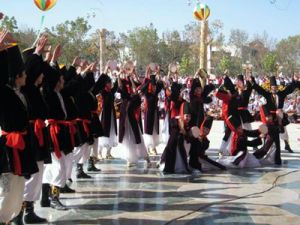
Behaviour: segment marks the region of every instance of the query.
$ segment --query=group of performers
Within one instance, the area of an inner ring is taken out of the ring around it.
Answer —
[[[202,69],[184,85],[178,83],[178,71],[172,67],[167,81],[162,79],[159,66],[152,64],[147,67],[145,77],[141,82],[132,62],[128,62],[121,68],[113,68],[108,64],[104,73],[95,79],[97,68],[96,63],[90,64],[76,57],[69,67],[57,64],[62,52],[61,45],[56,46],[52,53],[48,48],[48,39],[45,34],[39,39],[35,47],[20,52],[19,48],[11,34],[6,31],[0,31],[0,125],[1,129],[0,144],[0,224],[21,224],[46,223],[46,219],[39,217],[34,210],[34,203],[39,200],[42,207],[49,207],[59,210],[69,209],[60,201],[60,193],[75,193],[68,185],[72,181],[71,177],[73,165],[76,164],[76,179],[92,179],[83,169],[86,163],[88,172],[101,172],[95,165],[95,161],[102,153],[103,149],[107,149],[107,158],[112,158],[111,149],[119,144],[126,154],[127,166],[133,167],[141,160],[145,160],[150,165],[150,154],[157,154],[156,148],[161,142],[161,137],[165,137],[166,146],[158,166],[166,173],[188,173],[195,170],[200,171],[210,168],[225,170],[229,167],[242,167],[257,166],[269,163],[281,164],[279,136],[284,138],[287,150],[291,152],[286,127],[288,121],[282,110],[284,98],[300,86],[297,78],[282,91],[277,90],[275,77],[271,77],[271,92],[262,89],[251,76],[238,76],[238,81],[234,85],[229,77],[225,76],[223,84],[216,90],[215,86],[206,82],[206,71]],[[208,137],[214,118],[205,112],[203,104],[210,104],[212,92],[223,101],[222,113],[225,125],[225,133],[220,151],[221,157],[216,161],[209,158],[206,154],[210,144]],[[252,116],[247,109],[250,95],[253,89],[266,99],[266,104],[261,107],[261,119],[263,124],[256,130],[251,129]],[[159,94],[165,92],[165,116],[162,129],[160,127],[160,116],[158,108]],[[120,107],[120,117],[117,121],[115,105],[115,92],[120,93],[122,101]],[[256,149],[252,155],[248,151],[249,146]]]

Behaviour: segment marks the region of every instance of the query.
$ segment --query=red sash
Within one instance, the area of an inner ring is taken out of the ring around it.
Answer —
[[[6,136],[6,146],[12,148],[13,150],[13,160],[15,172],[16,175],[22,175],[22,168],[20,159],[18,151],[23,151],[25,148],[25,142],[23,136],[27,134],[27,132],[10,132],[2,131],[2,135],[5,136]]]
[[[37,120],[31,120],[30,123],[34,124],[34,131],[36,136],[38,140],[39,146],[42,147],[44,146],[44,139],[43,130],[46,126],[44,121],[40,119],[35,119]]]
[[[88,137],[90,134],[90,130],[89,126],[91,123],[91,121],[90,120],[77,118],[76,121],[81,122],[82,122],[84,130]]]

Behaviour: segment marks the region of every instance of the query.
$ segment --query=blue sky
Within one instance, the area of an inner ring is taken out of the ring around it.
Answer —
[[[105,27],[116,32],[125,32],[137,26],[145,26],[151,23],[161,32],[167,30],[183,30],[184,26],[194,20],[192,13],[196,0],[190,0],[194,3],[189,7],[186,0],[57,0],[57,5],[52,9],[45,13],[46,17],[45,26],[49,27],[67,20],[72,20],[78,16],[87,17],[88,14],[96,14],[95,18],[90,18],[90,23],[94,29]],[[251,35],[263,32],[265,29],[269,35],[277,39],[281,39],[293,35],[300,34],[300,0],[277,0],[275,5],[269,2],[276,0],[206,0],[205,2],[211,7],[211,13],[210,20],[220,19],[224,24],[224,34],[228,36],[230,30],[234,28],[239,28],[245,30]],[[32,27],[38,30],[42,13],[37,9],[32,0],[0,0],[0,11],[7,15],[16,17],[20,27]]]

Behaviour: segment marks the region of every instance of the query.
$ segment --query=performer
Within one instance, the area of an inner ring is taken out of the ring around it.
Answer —
[[[88,170],[91,171],[98,172],[101,170],[94,166],[94,160],[91,154],[91,150],[93,150],[92,154],[97,154],[98,150],[97,141],[98,137],[102,135],[102,128],[97,113],[97,119],[96,116],[96,112],[98,105],[97,100],[92,91],[95,84],[94,75],[91,71],[95,64],[91,64],[86,67],[82,67],[83,63],[81,61],[81,68],[78,75],[74,77],[81,85],[80,92],[79,90],[75,97],[75,102],[78,109],[79,115],[78,121],[82,121],[78,130],[83,138],[85,135],[85,143],[79,147],[75,149],[74,154],[74,160],[77,165],[76,175],[77,179],[91,179],[92,177],[86,174],[83,170],[83,166],[88,160]]]
[[[67,114],[66,107],[61,92],[64,86],[64,80],[61,72],[52,66],[54,66],[59,54],[59,48],[56,48],[53,54],[51,66],[47,63],[45,63],[45,71],[44,69],[45,81],[43,91],[46,103],[48,104],[49,114],[47,120],[51,139],[52,149],[52,164],[48,164],[45,168],[43,179],[43,183],[41,205],[43,207],[51,207],[58,210],[68,210],[60,201],[60,189],[64,187],[66,183],[66,173],[67,161],[66,156],[72,152],[73,148],[72,139],[72,135],[70,131],[70,123],[66,120],[68,116]],[[49,197],[49,193],[51,187],[50,200]]]
[[[212,100],[208,95],[215,89],[214,85],[210,84],[211,85],[205,85],[203,89],[202,88],[200,81],[197,77],[192,80],[192,84],[189,96],[191,108],[191,119],[190,126],[193,127],[195,126],[198,127],[202,124],[205,116],[204,105],[209,103],[213,101]],[[189,165],[193,168],[199,168],[202,166],[199,164],[198,157],[198,152],[197,148],[191,148],[190,153],[189,161]]]
[[[159,120],[160,117],[158,107],[158,95],[161,91],[163,89],[163,85],[161,81],[156,79],[159,78],[159,72],[156,72],[156,75],[151,74],[150,68],[147,67],[146,78],[142,87],[141,91],[144,95],[144,134],[144,138],[145,144],[150,154],[158,155],[157,154],[156,148],[160,143]],[[156,69],[159,71],[159,68]]]
[[[264,89],[258,85],[255,81],[254,77],[248,80],[252,82],[253,88],[255,90],[262,96],[265,98],[268,106],[268,108],[273,115],[273,120],[277,122],[279,127],[280,125],[282,129],[280,133],[285,133],[285,149],[289,151],[290,152],[292,152],[289,145],[287,132],[286,131],[285,126],[289,123],[287,119],[282,120],[277,118],[277,113],[276,115],[277,110],[282,111],[284,100],[285,99],[287,95],[291,94],[295,89],[296,84],[294,80],[291,84],[287,85],[285,89],[282,91],[278,91],[277,82],[276,84],[276,79],[273,75],[272,77],[270,77],[271,92],[269,92]],[[281,164],[281,160],[280,151],[281,151],[280,146],[279,134],[278,133],[278,138],[274,136],[274,140],[276,144],[276,164],[280,165]],[[261,117],[264,118],[263,111],[261,111]]]
[[[221,100],[222,100],[222,117],[224,121],[225,134],[224,135],[220,149],[219,155],[221,156],[226,155],[226,156],[230,155],[230,150],[232,135],[232,131],[228,125],[227,120],[230,115],[232,115],[236,118],[240,118],[239,112],[238,111],[237,92],[231,80],[228,76],[225,76],[223,80],[223,85],[221,85],[216,93],[216,97]]]
[[[127,154],[126,158],[128,163],[127,166],[130,167],[136,165],[139,159],[146,159],[147,162],[150,163],[150,161],[144,141],[142,137],[142,128],[140,124],[140,120],[141,110],[140,106],[141,104],[141,99],[138,93],[137,87],[138,83],[134,81],[132,76],[134,73],[134,67],[132,66],[125,69],[124,73],[125,77],[122,79],[118,79],[119,92],[121,93],[122,102],[121,107],[121,113],[119,123],[119,142],[125,150]]]
[[[74,158],[74,150],[84,144],[85,136],[81,136],[82,132],[79,132],[79,128],[82,123],[79,117],[78,109],[76,103],[75,105],[75,100],[74,96],[80,91],[80,83],[73,77],[74,67],[72,66],[67,70],[64,65],[60,70],[63,75],[65,83],[64,84],[64,88],[60,91],[64,101],[67,114],[66,120],[69,125],[69,128],[71,137],[71,141],[73,149],[73,152],[69,153],[66,157],[66,180],[72,181],[71,177],[72,173],[73,164]],[[60,190],[62,194],[63,193],[75,193],[75,190],[70,188],[66,183],[64,187]]]
[[[101,107],[102,110],[100,114],[100,120],[102,125],[103,131],[103,136],[99,138],[99,146],[101,149],[106,148],[107,150],[106,159],[112,159],[111,150],[112,148],[117,146],[118,142],[117,135],[117,126],[116,113],[114,105],[115,94],[118,89],[118,84],[116,81],[112,87],[112,82],[110,77],[106,74],[102,74],[96,83],[94,93],[100,92],[102,98]]]
[[[40,199],[44,168],[44,164],[48,164],[51,163],[51,154],[49,148],[49,134],[45,122],[48,116],[48,109],[40,90],[44,76],[43,72],[44,68],[44,62],[41,55],[47,42],[47,37],[41,37],[35,49],[28,49],[23,52],[23,57],[26,61],[25,66],[25,71],[27,75],[26,84],[23,91],[27,98],[27,102],[29,103],[28,112],[30,122],[29,131],[31,143],[31,147],[35,152],[35,157],[39,168],[39,172],[31,176],[31,178],[25,182],[24,197],[23,206],[25,210],[24,220],[26,224],[45,223],[47,222],[47,220],[36,215],[34,211],[34,203]]]
[[[237,78],[236,84],[236,88],[238,93],[237,100],[238,105],[238,109],[242,123],[243,129],[252,130],[251,123],[255,121],[254,120],[253,116],[251,114],[248,109],[249,101],[252,91],[253,90],[252,87],[251,83],[248,81],[246,81],[246,88],[245,85],[244,76],[242,75],[238,75]]]
[[[206,151],[209,147],[210,142],[207,136],[208,136],[212,126],[214,118],[210,116],[206,116],[204,120],[200,126],[200,134],[199,138],[195,139],[191,142],[191,150],[192,152],[194,148],[196,153],[197,151],[197,161],[196,163],[190,160],[190,166],[191,165],[194,165],[194,167],[192,166],[191,167],[198,170],[203,171],[206,167],[206,169],[211,168],[216,169],[226,170],[226,167],[209,158],[206,154]]]
[[[23,224],[23,211],[22,204],[24,192],[25,179],[29,179],[30,176],[38,172],[38,168],[35,157],[35,153],[31,146],[29,133],[28,129],[29,125],[28,110],[29,105],[21,89],[26,84],[26,75],[24,72],[24,65],[18,45],[6,46],[3,41],[0,45],[0,66],[1,72],[0,81],[0,125],[1,129],[0,144],[1,151],[0,152],[0,175],[0,223],[7,223],[13,218],[12,222],[16,224]],[[16,43],[9,33],[4,31],[3,40],[9,43]]]
[[[227,167],[233,167],[233,168],[237,167],[241,168],[248,167],[256,167],[261,166],[259,162],[253,155],[248,152],[247,147],[256,147],[262,144],[261,135],[266,135],[262,133],[263,128],[255,130],[249,130],[243,129],[240,118],[230,115],[227,119],[226,123],[230,128],[232,132],[232,138],[230,152],[231,150],[231,156],[224,156],[218,160],[219,163]],[[250,141],[247,139],[252,136],[254,139]]]
[[[175,74],[172,81],[170,91],[170,93],[168,93],[168,89],[166,89],[166,95],[165,104],[166,116],[164,120],[164,126],[163,124],[162,135],[163,141],[166,145],[168,142],[171,130],[171,125],[173,120],[176,120],[176,117],[179,117],[180,107],[183,101],[181,95],[180,96],[182,86],[178,83],[178,78],[177,74]]]
[[[279,125],[277,120],[274,120],[274,118],[269,107],[270,106],[266,104],[261,107],[262,117],[263,115],[262,119],[266,125],[268,129],[268,133],[265,138],[264,141],[264,145],[259,149],[254,152],[254,156],[258,159],[259,159],[261,164],[264,165],[276,164],[276,154],[278,154],[278,151],[276,151],[276,142],[279,138],[278,135],[281,131],[281,129]]]
[[[190,131],[190,125],[189,125],[191,118],[191,113],[190,106],[188,102],[183,102],[180,108],[180,117],[173,121],[171,127],[171,132],[169,140],[165,148],[161,158],[160,165],[165,164],[164,167],[163,172],[168,173],[189,173],[190,171],[188,166],[188,162],[187,158],[190,147],[190,142],[192,137]]]

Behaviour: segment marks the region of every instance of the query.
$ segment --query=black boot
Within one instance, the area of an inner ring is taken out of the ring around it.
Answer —
[[[288,141],[284,141],[285,143],[285,151],[286,149],[289,153],[293,153],[295,152],[291,149]]]
[[[77,179],[91,179],[92,177],[86,174],[83,170],[83,165],[81,164],[77,164],[77,168],[76,173],[77,173],[76,175]]]
[[[75,190],[70,188],[66,183],[65,185],[62,189],[61,187],[60,193],[75,193],[76,191]]]
[[[34,203],[32,202],[24,202],[25,211],[24,218],[24,222],[27,224],[34,224],[43,223],[47,223],[47,220],[36,215],[34,211]]]
[[[20,212],[17,217],[16,217],[11,221],[10,222],[11,225],[24,225],[23,220],[24,206],[24,204],[22,204],[22,207]]]
[[[87,171],[92,172],[99,172],[102,170],[97,168],[96,168],[94,164],[94,160],[93,157],[90,157],[88,161],[88,164]]]
[[[50,207],[50,201],[49,197],[50,193],[50,185],[48,184],[42,184],[42,195],[40,203],[41,207]]]
[[[59,198],[60,194],[60,188],[56,186],[52,186],[51,189],[51,196],[50,207],[57,210],[67,210],[67,207],[65,206],[61,203]]]

